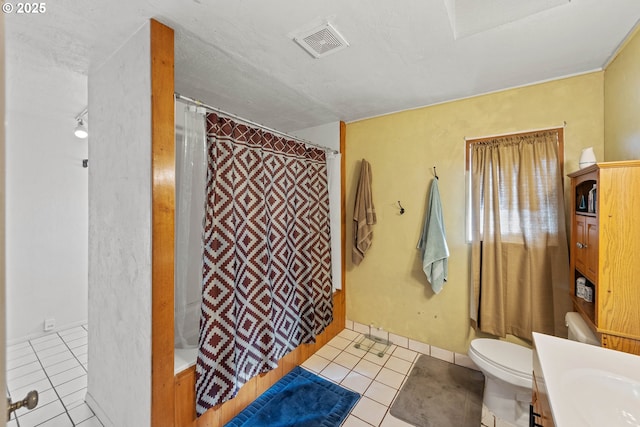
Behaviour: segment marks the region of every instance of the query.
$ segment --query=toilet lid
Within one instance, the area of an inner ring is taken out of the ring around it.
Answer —
[[[512,343],[495,339],[482,338],[472,340],[471,345],[476,353],[492,364],[496,364],[527,377],[531,377],[533,369],[532,350],[528,348]]]

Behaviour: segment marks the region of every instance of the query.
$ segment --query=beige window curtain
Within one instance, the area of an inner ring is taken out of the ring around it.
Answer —
[[[559,156],[559,140],[562,136],[562,129],[549,130],[471,141],[469,145],[471,181],[472,243],[471,317],[481,331],[503,337],[508,333],[531,341],[532,331],[565,336],[563,316],[570,309],[568,279],[569,268],[561,167]]]

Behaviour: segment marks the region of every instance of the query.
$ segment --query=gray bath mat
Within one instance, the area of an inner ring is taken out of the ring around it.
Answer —
[[[415,364],[410,374],[392,406],[390,412],[393,416],[418,427],[464,427],[468,426],[477,427],[481,424],[483,391],[484,387],[484,376],[481,372],[468,368],[456,365],[425,355],[421,355]]]

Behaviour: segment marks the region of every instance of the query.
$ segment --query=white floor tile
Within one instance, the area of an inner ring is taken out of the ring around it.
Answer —
[[[73,427],[74,424],[69,417],[68,413],[64,413],[60,415],[43,423],[38,425],[38,427]]]
[[[329,346],[335,347],[341,350],[343,350],[352,344],[352,340],[346,339],[339,336],[337,336],[328,342]]]
[[[71,359],[75,356],[68,350],[49,356],[45,358],[41,358],[40,361],[45,368],[52,365],[59,363],[65,360]]]
[[[75,358],[71,358],[53,365],[47,366],[45,369],[46,372],[50,377],[65,371],[76,367],[80,367],[81,365]]]
[[[71,349],[72,352],[76,358],[80,357],[87,354],[88,352],[88,345],[86,344]]]
[[[405,375],[399,373],[391,370],[387,368],[383,368],[380,372],[375,378],[375,380],[398,390],[401,386],[405,378]]]
[[[356,356],[361,358],[367,355],[367,351],[360,348],[356,348],[353,343],[351,345],[347,347],[344,351],[345,351]]]
[[[372,382],[372,379],[354,371],[352,371],[342,380],[341,385],[350,389],[360,394],[364,393]]]
[[[73,421],[76,425],[94,416],[93,412],[86,403],[82,403],[82,404],[75,407],[69,411],[69,415]]]
[[[32,341],[32,346],[36,353],[61,345],[64,345],[64,343],[60,337],[56,336],[48,340],[43,341],[35,342]]]
[[[415,351],[400,347],[396,347],[393,352],[392,355],[399,358],[407,361],[413,363],[415,360],[418,353]]]
[[[41,405],[21,416],[18,417],[18,422],[21,427],[30,427],[35,426],[56,417],[65,412],[64,408],[60,401],[57,400],[46,405],[40,406]]]
[[[367,360],[362,359],[354,368],[353,370],[372,379],[375,378],[382,368],[381,366]]]
[[[315,354],[314,354],[305,361],[301,366],[313,372],[318,373],[327,366],[331,362],[328,360]]]
[[[50,376],[50,380],[55,387],[79,377],[88,375],[82,366],[77,366],[75,367],[52,376]]]
[[[352,415],[351,415],[347,417],[342,425],[342,427],[371,427],[371,424],[368,423]]]
[[[338,384],[343,380],[350,371],[350,370],[342,366],[332,362],[320,372],[321,376],[334,382]]]
[[[87,376],[86,375],[79,377],[69,381],[61,384],[55,387],[57,393],[61,397],[80,390],[87,387]]]
[[[39,370],[42,370],[42,367],[39,362],[33,362],[26,365],[21,366],[7,371],[6,375],[6,379],[9,381],[20,377],[25,375],[30,374]]]
[[[88,338],[85,333],[85,336],[69,341],[70,340],[65,340],[65,342],[70,349],[73,349],[88,344]]]
[[[46,405],[57,400],[58,400],[58,396],[55,392],[53,388],[48,389],[42,392],[38,391],[38,408]],[[30,410],[24,407],[16,410],[16,415],[19,417],[29,412]],[[24,398],[25,396],[20,397]]]
[[[88,341],[88,334],[85,330],[81,330],[76,332],[62,336],[63,341],[69,345],[71,347],[72,347],[71,343],[76,343],[76,342],[81,344],[89,342]]]
[[[48,347],[44,349],[39,349],[41,350],[36,349],[36,354],[40,360],[42,360],[55,355],[68,351],[68,347],[63,343],[61,343],[54,346]]]
[[[325,345],[317,351],[316,352],[315,354],[329,360],[333,360],[336,357],[341,353],[341,350],[335,347],[327,345]]]
[[[23,388],[31,384],[37,383],[39,381],[47,378],[44,370],[41,369],[33,372],[8,381],[7,386],[10,392]]]
[[[83,326],[79,326],[67,329],[58,332],[59,335],[65,339],[66,339],[70,336],[76,334],[82,334],[86,335],[86,331]]]
[[[98,418],[94,416],[95,417],[90,418],[82,423],[78,424],[78,427],[103,427],[102,423],[98,420]]]
[[[374,363],[382,366],[386,363],[390,356],[393,350],[393,348],[389,348],[381,357],[378,352],[368,352],[364,357],[364,359]],[[381,349],[380,352],[382,351]]]
[[[6,360],[6,370],[10,370],[38,361],[38,360],[34,352],[30,352],[30,353],[11,360]]]
[[[373,400],[386,406],[390,405],[397,394],[398,390],[394,388],[384,384],[377,381],[373,381],[364,394],[365,396],[370,398]]]
[[[15,401],[24,399],[28,392],[32,390],[35,390],[41,393],[52,388],[52,386],[48,378],[40,380],[35,383],[27,385],[19,389],[11,391],[11,396],[14,402]]]
[[[358,332],[348,329],[344,329],[337,335],[340,337],[350,341],[353,341],[360,337],[360,335]]]
[[[17,422],[15,419],[11,419],[10,421],[7,421],[6,427],[18,427]]]
[[[15,347],[11,349],[12,350],[7,349],[6,358],[6,362],[11,361],[22,358],[26,356],[35,354],[32,348],[27,341],[26,346],[22,345],[19,347]]]
[[[345,367],[345,368],[352,369],[361,359],[358,357],[347,352],[341,352],[333,361],[333,362]]]
[[[408,374],[412,366],[412,363],[394,356],[393,356],[385,363],[384,367],[392,370],[401,374],[406,375]]]
[[[37,338],[29,340],[32,346],[36,346],[40,344],[45,342],[58,340],[60,339],[57,333],[50,333]]]
[[[85,354],[81,354],[77,356],[76,357],[76,358],[80,363],[84,365],[85,364],[88,362],[88,356],[85,352]]]
[[[370,399],[364,395],[353,409],[352,414],[361,419],[375,426],[379,425],[383,419],[387,411],[387,407]]]
[[[79,390],[62,397],[61,396],[61,400],[66,409],[69,410],[75,407],[84,403],[86,396],[87,389],[84,388]]]

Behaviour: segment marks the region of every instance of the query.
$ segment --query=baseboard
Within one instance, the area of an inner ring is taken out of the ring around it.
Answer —
[[[39,338],[43,336],[73,328],[78,326],[82,326],[87,324],[87,320],[83,320],[79,321],[70,323],[57,327],[50,331],[44,331],[9,340],[6,341],[7,346],[23,343],[23,342]]]
[[[100,421],[104,427],[111,427],[115,425],[109,418],[104,411],[97,402],[91,395],[88,391],[85,398],[85,403],[87,404],[97,417]]]

